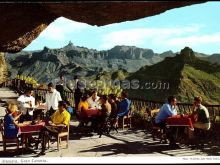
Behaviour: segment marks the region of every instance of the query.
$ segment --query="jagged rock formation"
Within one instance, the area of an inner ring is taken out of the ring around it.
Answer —
[[[151,65],[161,61],[165,58],[161,56],[162,55],[153,52],[153,50],[140,48],[133,46],[116,46],[110,50],[104,51],[98,51],[94,49],[90,49],[83,47],[76,46],[71,42],[62,48],[58,49],[50,49],[46,47],[41,51],[29,52],[22,52],[14,54],[7,54],[6,59],[8,66],[9,72],[9,76],[12,77],[16,76],[18,74],[23,74],[34,77],[41,82],[46,82],[56,78],[61,74],[63,74],[66,76],[72,76],[76,74],[79,74],[86,77],[93,75],[99,74],[100,72],[107,71],[107,72],[116,71],[120,69],[124,69],[129,72],[133,72],[137,71],[141,67],[147,65]],[[174,54],[171,50],[166,53],[163,53],[164,56],[174,56]]]
[[[148,1],[144,2],[134,2],[136,1],[126,2],[121,1],[113,2],[105,2],[91,1],[93,2],[85,1],[87,2],[80,1],[61,3],[44,3],[43,1],[39,3],[1,3],[0,8],[1,13],[0,18],[1,22],[0,31],[0,52],[17,52],[21,50],[29,44],[33,40],[52,22],[57,18],[62,16],[75,21],[87,23],[91,25],[95,25],[100,26],[118,22],[129,21],[146,17],[155,15],[166,11],[167,10],[171,9],[185,6],[199,3],[203,3],[202,1],[198,2],[194,1],[193,2],[189,1],[164,2],[160,1],[156,2],[152,2]]]

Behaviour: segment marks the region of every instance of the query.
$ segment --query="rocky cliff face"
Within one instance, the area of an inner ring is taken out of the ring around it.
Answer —
[[[4,53],[0,53],[0,84],[6,80],[7,74],[7,67],[4,56]]]
[[[9,76],[13,77],[18,74],[24,74],[35,77],[37,79],[42,82],[49,81],[52,79],[56,78],[61,74],[72,76],[76,74],[79,74],[83,76],[88,76],[97,74],[103,71],[115,71],[120,69],[124,69],[129,72],[133,72],[137,71],[141,67],[147,65],[151,65],[161,61],[164,59],[161,55],[154,53],[153,50],[140,48],[133,46],[116,46],[110,50],[104,51],[98,51],[93,49],[89,49],[84,47],[79,47],[74,45],[70,42],[69,44],[62,48],[58,49],[50,49],[46,47],[41,51],[33,52],[22,52],[15,54],[6,54],[6,60],[8,64],[9,72]],[[170,51],[162,54],[165,56],[174,56],[174,52]]]

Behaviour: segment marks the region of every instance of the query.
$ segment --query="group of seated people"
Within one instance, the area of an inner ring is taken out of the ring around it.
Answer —
[[[80,102],[78,106],[77,112],[78,118],[79,118],[81,122],[80,124],[82,125],[87,124],[89,123],[89,119],[86,112],[94,110],[100,110],[100,118],[105,118],[109,117],[113,119],[114,121],[113,125],[115,128],[118,127],[118,119],[123,116],[128,115],[130,109],[131,103],[131,102],[128,98],[128,96],[126,92],[122,92],[120,98],[116,97],[117,96],[113,94],[107,95],[103,95],[100,97],[96,94],[98,94],[96,90],[92,91],[90,98],[87,94],[84,94],[81,98]]]
[[[70,106],[70,102],[63,101],[60,99],[60,95],[58,91],[52,86],[51,82],[48,86],[48,91],[46,95],[46,103],[42,104],[39,100],[34,100],[33,93],[32,89],[26,89],[25,93],[18,98],[16,103],[14,102],[8,103],[6,110],[7,112],[4,118],[4,137],[9,138],[17,138],[19,135],[19,127],[38,123],[43,121],[41,119],[37,121],[34,117],[33,113],[38,107],[43,106],[47,112],[50,111],[50,116],[44,120],[46,124],[41,131],[39,135],[39,139],[37,140],[33,138],[31,132],[30,134],[26,134],[28,138],[28,145],[34,143],[37,148],[40,138],[42,143],[42,153],[44,155],[46,142],[51,135],[54,136],[59,133],[65,130],[69,124],[70,120],[71,114],[73,110]],[[21,133],[21,139],[23,142],[23,137]]]
[[[158,113],[155,118],[154,124],[159,127],[166,132],[167,138],[169,139],[170,143],[170,145],[176,145],[175,142],[174,136],[176,129],[171,130],[171,132],[167,131],[166,124],[166,120],[169,116],[170,117],[177,115],[177,99],[173,96],[169,96],[171,97],[168,97],[167,101],[160,109]],[[209,130],[211,125],[209,115],[209,113],[207,109],[203,104],[202,106],[202,98],[198,96],[194,98],[192,114],[188,114],[192,117],[193,121],[194,119],[193,126],[196,129]],[[194,138],[193,131],[189,129],[189,138],[193,139]]]

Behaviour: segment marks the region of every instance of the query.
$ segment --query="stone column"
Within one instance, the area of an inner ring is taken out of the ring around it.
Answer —
[[[7,72],[7,66],[5,60],[4,53],[0,52],[0,84],[5,81],[6,81],[8,73]]]

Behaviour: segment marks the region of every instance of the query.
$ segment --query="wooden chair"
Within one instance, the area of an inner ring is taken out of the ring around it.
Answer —
[[[129,113],[128,111],[128,115],[123,116],[122,121],[122,129],[125,130],[123,129],[127,127],[128,128],[132,128],[132,118],[133,108],[130,108]]]
[[[55,138],[55,139],[57,143],[57,148],[58,152],[59,150],[62,145],[61,143],[63,138],[65,138],[66,142],[66,148],[68,148],[69,140],[69,124],[67,127],[67,130],[58,134]],[[51,138],[48,142],[48,149],[49,147],[50,144],[49,144],[52,139]]]
[[[152,136],[154,141],[156,138],[160,139],[161,144],[163,141],[166,141],[166,137],[165,130],[161,129],[160,127],[155,125],[154,122],[156,116],[160,110],[161,109],[152,109],[150,115],[151,113],[152,125]]]
[[[7,144],[10,144],[11,147],[12,144],[16,144],[17,148],[18,151],[19,149],[19,141],[18,137],[14,138],[8,138],[4,136],[4,123],[3,119],[0,119],[0,130],[2,135],[3,147],[3,151],[6,151]]]

